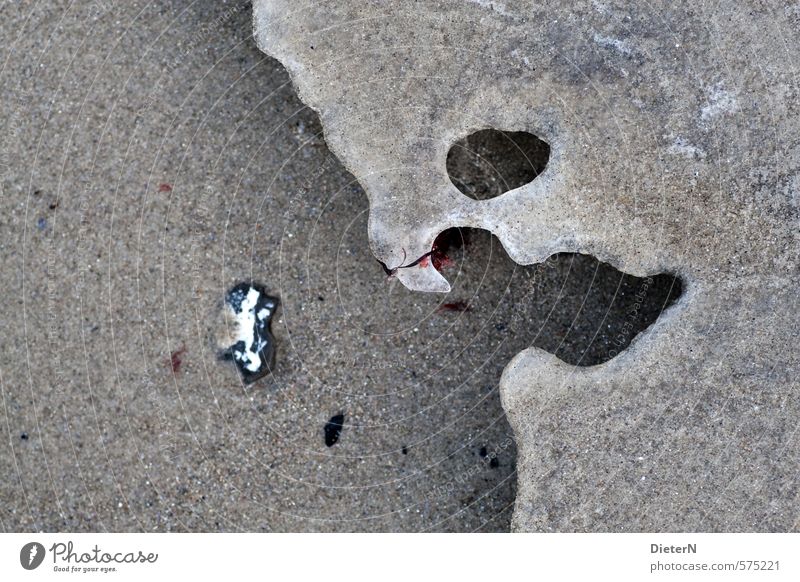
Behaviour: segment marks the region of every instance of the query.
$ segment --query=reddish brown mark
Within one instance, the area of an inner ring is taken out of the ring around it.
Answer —
[[[158,187],[158,192],[170,192],[172,191],[172,187],[170,184],[166,183],[160,183]]]
[[[394,277],[398,269],[403,269],[418,266],[421,268],[425,268],[432,264],[437,271],[445,267],[453,266],[455,263],[446,253],[451,248],[458,248],[469,243],[465,232],[458,228],[451,228],[439,234],[435,240],[431,250],[417,259],[409,263],[405,264],[406,256],[405,249],[403,249],[403,264],[393,268],[389,268],[383,261],[376,259],[386,274],[388,278]]]
[[[173,373],[179,373],[182,362],[182,356],[187,352],[185,345],[182,345],[182,347],[171,354],[170,359],[170,363]]]
[[[449,257],[448,252],[452,249],[457,249],[468,243],[465,232],[458,228],[451,228],[440,233],[434,241],[430,255],[430,262],[427,256],[419,263],[420,267],[427,267],[430,263],[438,272],[445,268],[454,266],[455,262]]]
[[[464,301],[459,301],[455,302],[449,303],[444,303],[438,307],[437,312],[463,312],[471,310],[469,304]]]
[[[444,253],[440,251],[436,250],[432,255],[432,261],[433,266],[437,271],[441,271],[443,268],[448,267],[455,265],[455,262],[448,256]]]

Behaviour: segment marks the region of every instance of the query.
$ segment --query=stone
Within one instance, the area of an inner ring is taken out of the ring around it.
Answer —
[[[223,323],[221,336],[218,340],[222,348],[221,356],[225,359],[234,361],[244,382],[249,384],[267,375],[275,367],[275,341],[270,330],[271,322],[279,303],[278,299],[267,294],[262,286],[249,283],[239,283],[226,294],[222,318]]]
[[[507,365],[500,384],[505,409],[518,441],[518,486],[513,526],[518,531],[787,531],[798,529],[800,450],[797,440],[798,221],[800,200],[800,124],[797,74],[799,9],[776,1],[707,5],[690,2],[554,2],[447,0],[434,3],[256,0],[253,23],[260,48],[286,66],[302,100],[319,113],[328,145],[365,188],[370,202],[369,238],[374,256],[391,270],[429,254],[437,234],[451,227],[483,228],[495,234],[513,260],[527,266],[560,252],[586,253],[640,278],[666,272],[681,277],[684,295],[623,352],[603,365],[574,367],[537,348],[526,349]],[[446,162],[452,144],[484,129],[534,134],[551,147],[545,170],[529,183],[489,199],[477,200],[462,194],[448,176]],[[414,268],[397,269],[393,275],[412,290],[448,292],[450,283],[427,261]]]

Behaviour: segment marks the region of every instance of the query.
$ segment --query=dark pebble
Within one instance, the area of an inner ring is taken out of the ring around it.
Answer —
[[[344,414],[337,414],[330,419],[326,424],[324,428],[325,442],[326,446],[330,447],[338,442],[343,427],[344,419]]]

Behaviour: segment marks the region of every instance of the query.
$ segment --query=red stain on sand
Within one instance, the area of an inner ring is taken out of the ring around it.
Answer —
[[[469,304],[464,301],[458,301],[456,302],[448,303],[444,303],[438,307],[437,312],[464,312],[470,310]]]
[[[172,187],[170,184],[166,183],[160,183],[158,187],[158,192],[170,192],[172,191]]]
[[[182,362],[182,357],[187,351],[184,344],[181,348],[173,352],[170,357],[170,363],[173,373],[179,373]]]

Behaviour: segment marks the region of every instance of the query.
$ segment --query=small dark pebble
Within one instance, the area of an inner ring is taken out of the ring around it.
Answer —
[[[408,453],[408,448],[405,446],[403,446],[401,450],[401,451],[403,455],[407,455]]]
[[[324,428],[325,443],[329,448],[338,442],[343,427],[344,419],[344,414],[337,414],[330,419],[326,424]]]
[[[27,441],[28,439],[29,438],[27,433],[26,432],[22,432],[20,436],[20,439],[24,441]]]
[[[482,446],[479,451],[479,455],[482,457],[486,457],[488,453],[487,448],[484,446]]]
[[[499,459],[496,457],[495,457],[490,460],[490,467],[493,468],[498,468],[499,466]]]

